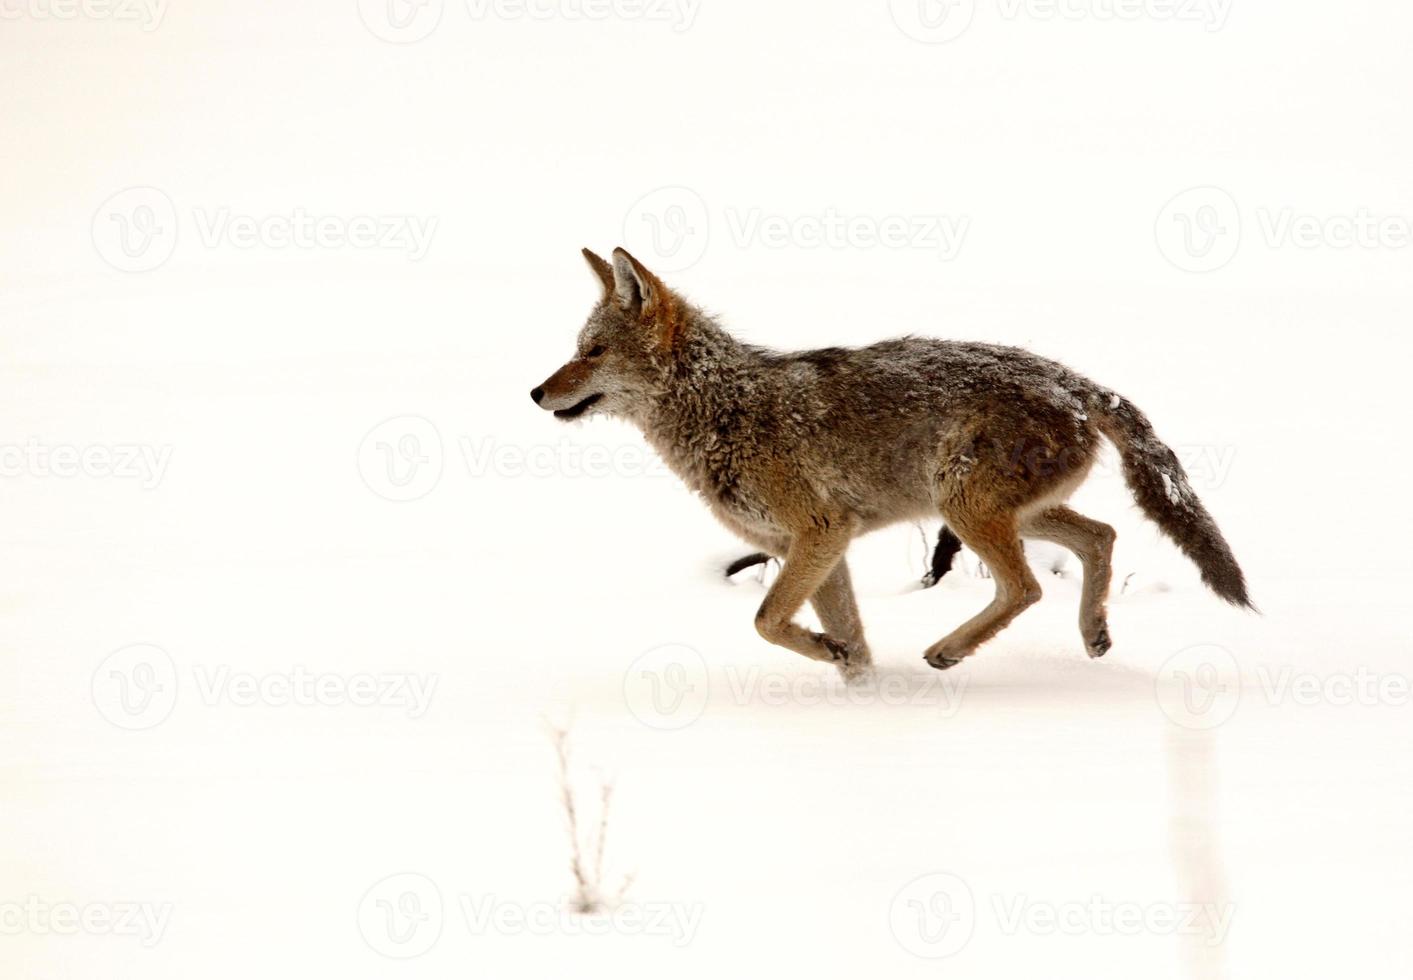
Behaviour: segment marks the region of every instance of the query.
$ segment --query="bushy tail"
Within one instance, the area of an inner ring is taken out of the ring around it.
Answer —
[[[1100,430],[1116,445],[1121,457],[1124,476],[1141,510],[1198,566],[1204,583],[1218,596],[1239,607],[1255,609],[1249,598],[1243,573],[1216,524],[1195,493],[1175,453],[1159,439],[1144,414],[1127,400],[1104,392],[1095,412]]]

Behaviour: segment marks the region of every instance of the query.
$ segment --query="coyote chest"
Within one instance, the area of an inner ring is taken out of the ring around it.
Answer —
[[[671,469],[705,501],[715,516],[729,526],[738,526],[758,535],[776,536],[784,529],[774,515],[768,490],[771,470],[780,470],[782,461],[773,453],[762,453],[757,445],[753,453],[732,433],[729,425],[710,429],[680,430],[665,438],[660,437],[652,441]]]

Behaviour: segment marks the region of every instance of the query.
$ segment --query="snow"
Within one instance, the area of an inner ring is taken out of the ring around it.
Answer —
[[[558,18],[475,21],[450,4],[435,35],[401,47],[371,37],[352,10],[214,3],[170,12],[154,32],[90,20],[7,23],[4,212],[0,426],[5,564],[0,580],[0,975],[20,977],[625,977],[769,975],[1009,978],[1405,976],[1412,867],[1406,455],[1407,255],[1391,249],[1268,247],[1255,209],[1408,214],[1406,93],[1408,11],[1347,4],[1333,33],[1326,5],[1237,10],[1219,32],[1181,23],[1008,19],[983,4],[965,37],[930,47],[899,33],[886,5],[703,5],[692,27]],[[766,583],[719,570],[744,552],[620,422],[557,423],[525,396],[566,357],[594,290],[577,249],[618,245],[635,201],[679,185],[706,202],[712,230],[696,262],[663,254],[664,276],[752,341],[790,347],[861,343],[908,331],[1030,346],[1124,393],[1180,454],[1223,459],[1191,482],[1242,560],[1262,617],[1227,608],[1134,508],[1110,454],[1073,502],[1119,529],[1109,655],[1089,661],[1077,632],[1078,563],[1029,549],[1047,596],[972,660],[944,674],[925,667],[922,650],[989,602],[993,587],[966,554],[935,589],[918,589],[930,540],[903,526],[858,541],[850,555],[879,675],[873,686],[846,691],[831,671],[759,640],[751,623]],[[203,244],[190,208],[243,214],[437,217],[428,252]],[[570,725],[580,798],[612,781],[604,877],[634,879],[613,921],[564,915],[573,884],[548,724]],[[950,262],[925,249],[737,241],[739,217],[757,207],[772,217],[943,214],[968,231]],[[1246,235],[1230,264],[1206,274],[1175,269],[1154,244],[1155,217],[1176,193],[1221,184],[1244,211]],[[158,187],[181,208],[182,236],[161,268],[125,274],[104,263],[89,240],[98,206],[123,187]],[[108,476],[94,446],[131,462]],[[61,476],[68,456],[94,471]]]
[[[1160,476],[1164,486],[1165,493],[1170,502],[1177,504],[1181,504],[1181,494],[1176,483],[1170,474],[1165,471],[1160,471]]]

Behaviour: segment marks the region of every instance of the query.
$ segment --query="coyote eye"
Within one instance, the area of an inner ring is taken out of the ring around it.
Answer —
[[[596,345],[584,355],[589,359],[594,359],[600,357],[605,353],[606,349],[603,345]]]

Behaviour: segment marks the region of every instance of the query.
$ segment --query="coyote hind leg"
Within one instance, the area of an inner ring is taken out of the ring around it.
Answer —
[[[978,614],[929,648],[924,655],[928,663],[938,669],[950,668],[973,654],[979,645],[994,636],[1023,611],[1041,598],[1040,586],[1026,563],[1014,516],[998,514],[982,518],[948,510],[943,512],[948,524],[963,543],[979,556],[991,571],[996,591],[992,602]]]
[[[1064,506],[1055,506],[1031,516],[1020,530],[1023,536],[1052,542],[1072,551],[1080,558],[1083,568],[1083,583],[1079,622],[1081,634],[1089,656],[1097,658],[1107,652],[1113,644],[1108,630],[1106,606],[1112,575],[1112,552],[1116,534],[1111,526],[1088,518]]]

